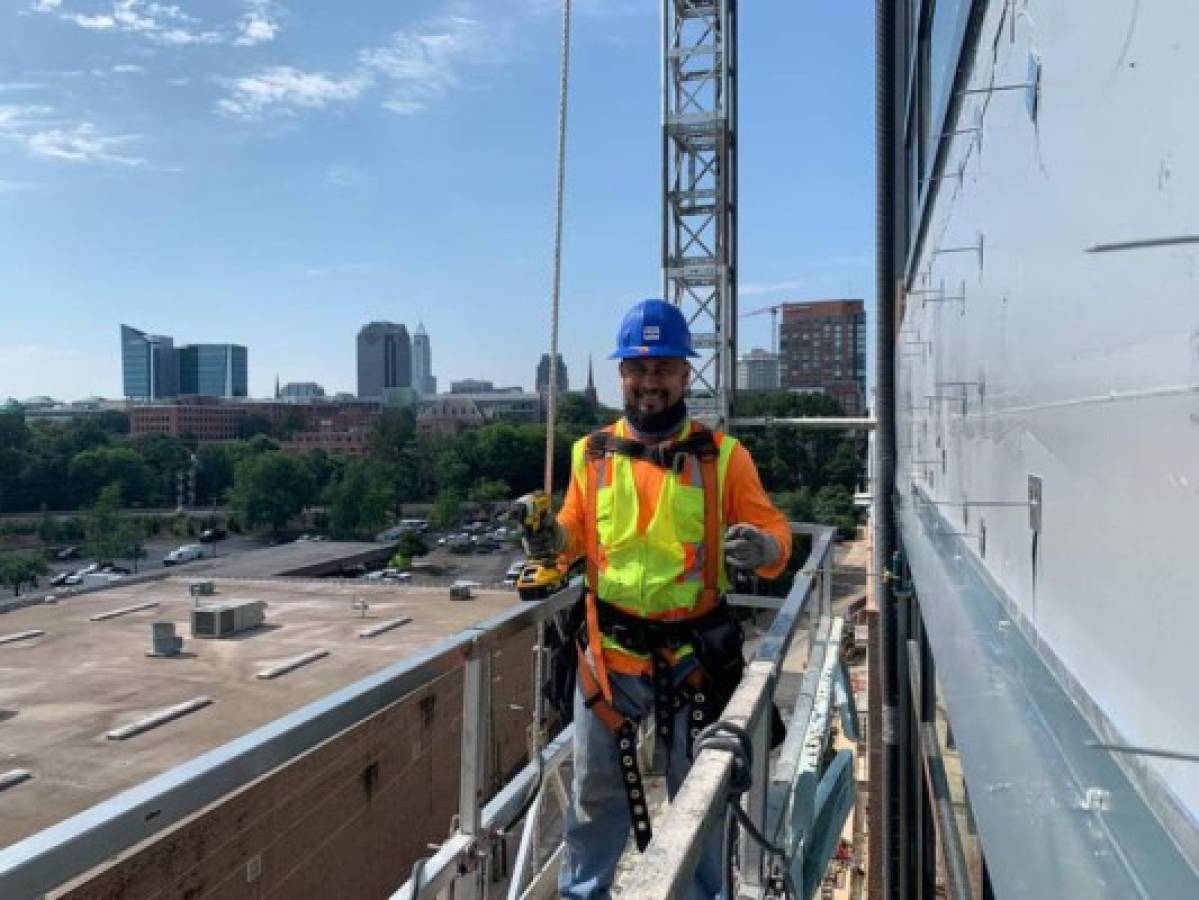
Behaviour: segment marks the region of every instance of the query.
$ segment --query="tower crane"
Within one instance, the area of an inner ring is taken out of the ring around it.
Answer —
[[[749,311],[745,313],[741,314],[741,319],[764,314],[768,312],[771,314],[771,354],[777,356],[778,329],[777,326],[779,312],[785,304],[774,304]]]

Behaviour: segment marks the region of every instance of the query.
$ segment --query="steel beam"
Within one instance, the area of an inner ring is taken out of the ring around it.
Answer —
[[[736,98],[736,29],[734,0],[662,0],[662,262],[665,298],[681,308],[691,327],[700,358],[694,361],[688,404],[692,414],[713,424],[726,424],[731,411],[735,384],[736,336]]]

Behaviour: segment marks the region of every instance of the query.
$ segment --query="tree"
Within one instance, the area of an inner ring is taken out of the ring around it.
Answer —
[[[134,574],[138,571],[138,562],[145,554],[146,526],[141,518],[126,518],[121,524],[118,532],[120,545],[119,556],[131,559]]]
[[[486,504],[507,501],[512,499],[511,489],[506,481],[498,479],[482,479],[474,484],[468,496],[473,503]]]
[[[238,422],[237,431],[239,439],[248,440],[258,435],[273,436],[274,430],[271,420],[265,415],[254,413],[245,416]]]
[[[25,422],[23,409],[18,404],[0,410],[0,511],[7,511],[9,507],[9,495],[18,482],[22,461],[31,436]]]
[[[174,505],[178,473],[188,473],[192,465],[190,451],[181,440],[166,434],[148,434],[136,436],[127,445],[139,454],[147,466],[149,476],[146,500],[153,505]],[[127,491],[127,499],[135,499]]]
[[[437,528],[451,528],[461,520],[463,498],[462,494],[455,490],[451,489],[440,492],[434,502],[430,514],[430,523]]]
[[[208,443],[200,446],[197,450],[197,472],[196,485],[197,501],[203,504],[216,504],[222,501],[227,491],[232,487],[236,457],[236,445],[221,443]]]
[[[0,584],[12,588],[14,595],[19,595],[21,587],[27,583],[36,586],[38,576],[46,574],[49,570],[45,558],[40,554],[7,554],[0,558]]]
[[[80,452],[71,460],[67,473],[76,497],[81,504],[93,503],[103,487],[116,483],[120,484],[120,496],[126,503],[144,502],[148,499],[153,478],[150,468],[136,451],[127,446],[103,446]]]
[[[386,521],[386,515],[392,500],[393,488],[386,476],[382,465],[371,460],[354,460],[347,465],[341,478],[328,487],[326,494],[330,509],[330,523],[334,538],[347,539],[370,536],[382,528]]]
[[[230,502],[237,514],[240,524],[247,529],[266,524],[277,534],[314,499],[316,491],[311,473],[301,461],[278,452],[265,452],[244,458],[236,466]]]
[[[102,488],[96,501],[88,511],[85,520],[85,538],[88,555],[99,561],[111,561],[121,556],[126,546],[120,513],[122,502],[122,487],[120,483],[114,482]]]
[[[369,452],[372,457],[381,461],[395,463],[402,462],[402,452],[412,441],[415,435],[415,415],[412,409],[408,408],[385,407],[372,427],[369,438]]]
[[[813,520],[817,523],[836,526],[841,537],[851,539],[856,535],[857,521],[857,514],[853,504],[853,494],[842,485],[827,485],[816,492],[813,501]]]
[[[411,531],[404,531],[400,536],[397,545],[397,553],[409,558],[423,556],[428,553],[428,548],[423,538],[418,533]]]

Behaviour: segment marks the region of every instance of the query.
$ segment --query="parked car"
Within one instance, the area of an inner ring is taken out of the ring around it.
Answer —
[[[52,586],[61,586],[69,584],[69,580],[74,574],[68,570],[57,575],[50,579],[49,584]]]
[[[227,536],[227,532],[224,528],[214,527],[205,530],[200,535],[199,540],[204,543],[210,543],[224,540]]]
[[[180,546],[166,555],[163,559],[163,566],[170,566],[185,563],[203,558],[205,554],[204,548],[200,545],[196,544]]]
[[[99,573],[106,574],[129,575],[133,573],[129,568],[112,564],[104,564],[98,571]]]
[[[55,555],[55,558],[60,561],[64,561],[79,558],[80,554],[80,548],[77,546],[69,546],[59,550]]]

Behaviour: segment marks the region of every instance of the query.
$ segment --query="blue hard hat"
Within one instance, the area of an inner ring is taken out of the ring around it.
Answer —
[[[692,339],[686,319],[679,308],[661,299],[647,299],[636,304],[624,315],[618,334],[617,348],[608,358],[617,359],[645,357],[695,357],[699,355],[692,348]]]

